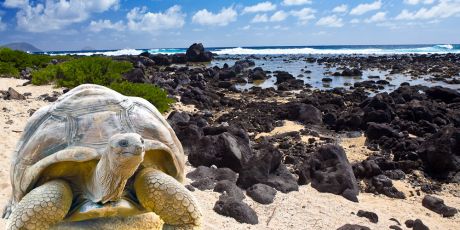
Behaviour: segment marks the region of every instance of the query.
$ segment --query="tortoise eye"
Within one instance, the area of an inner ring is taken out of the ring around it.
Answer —
[[[141,138],[141,143],[144,144],[144,140],[145,139]]]
[[[119,146],[122,147],[128,147],[128,143],[129,144],[127,140],[120,140],[118,143]]]

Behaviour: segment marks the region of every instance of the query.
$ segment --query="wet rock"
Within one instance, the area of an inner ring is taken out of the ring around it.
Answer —
[[[263,184],[256,184],[246,189],[246,194],[250,197],[255,201],[262,204],[269,204],[273,202],[277,191],[273,188],[267,185]]]
[[[437,99],[441,100],[447,103],[450,103],[454,101],[460,101],[460,94],[459,92],[452,89],[446,88],[440,86],[436,86],[430,88],[425,91],[426,93],[430,98]]]
[[[321,192],[326,192],[341,195],[347,199],[356,202],[358,202],[357,196],[359,193],[358,185],[351,166],[342,147],[341,146],[328,144],[320,147],[312,156],[310,160],[305,162],[299,170],[300,172],[299,179],[299,183],[304,184],[311,180],[312,187]]]
[[[220,181],[225,180],[236,182],[237,174],[228,168],[216,168],[200,166],[193,171],[187,174],[186,177],[194,181],[191,184],[192,186],[201,190],[213,189],[216,183]]]
[[[455,208],[445,205],[443,200],[439,198],[430,195],[426,195],[423,199],[422,201],[422,205],[426,208],[443,216],[444,217],[451,217],[455,215],[458,211]]]
[[[266,80],[268,78],[265,72],[262,68],[258,67],[256,68],[254,68],[250,73],[248,77],[248,79],[253,81],[256,80]]]
[[[356,68],[348,69],[350,68],[345,68],[340,74],[340,76],[362,76],[362,71]]]
[[[277,79],[275,84],[282,84],[280,83],[287,82],[289,80],[295,80],[295,77],[287,72],[283,71],[276,71],[275,74],[276,79]]]
[[[311,104],[295,103],[289,103],[284,106],[284,110],[286,110],[287,114],[287,119],[297,121],[299,121],[305,124],[313,124],[318,125],[322,124],[323,120],[323,117],[321,111],[312,105]]]
[[[167,66],[171,65],[172,63],[172,62],[169,56],[164,54],[153,54],[155,55],[150,54],[149,57],[150,59],[154,61],[156,65]]]
[[[208,51],[205,51],[204,47],[203,47],[202,43],[194,43],[188,48],[185,55],[188,62],[210,62],[212,59],[212,53]]]
[[[258,217],[256,213],[250,206],[243,202],[238,200],[232,199],[231,198],[227,199],[223,198],[224,199],[219,199],[216,203],[214,207],[214,211],[219,214],[225,216],[233,218],[239,222],[241,223],[254,224],[252,225],[258,224]]]
[[[368,219],[369,219],[370,222],[374,223],[378,223],[378,215],[376,213],[367,211],[359,210],[357,214],[358,217],[364,217]]]
[[[368,227],[355,224],[346,224],[342,226],[337,229],[338,230],[370,230],[370,228]]]

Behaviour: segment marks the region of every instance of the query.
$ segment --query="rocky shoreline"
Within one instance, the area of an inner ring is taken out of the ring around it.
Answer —
[[[394,229],[455,229],[460,223],[457,211],[460,207],[460,66],[460,55],[394,55],[372,56],[284,57],[285,62],[298,61],[323,66],[327,75],[311,77],[326,83],[338,77],[359,77],[368,69],[387,71],[387,75],[368,76],[371,80],[357,81],[352,85],[318,90],[285,70],[267,71],[255,63],[274,56],[214,57],[220,63],[228,61],[234,65],[224,64],[220,67],[207,64],[191,64],[186,61],[208,61],[213,57],[197,44],[196,51],[185,54],[124,56],[113,57],[117,60],[129,60],[136,68],[123,76],[126,80],[138,83],[155,84],[167,90],[170,96],[176,98],[182,107],[186,106],[193,109],[176,109],[169,114],[168,121],[182,143],[190,164],[188,188],[196,193],[216,192],[212,209],[219,214],[259,228],[268,227],[271,217],[265,213],[259,213],[265,204],[267,208],[280,197],[299,196],[309,185],[321,193],[341,195],[349,207],[356,202],[368,202],[371,194],[379,199],[417,200],[407,205],[426,207],[424,212],[443,223],[438,226],[431,218],[426,224],[423,216],[413,216],[406,219],[396,218],[392,225],[372,225],[392,213],[381,213],[376,210],[353,210],[359,218],[366,217],[370,222],[353,222],[351,217],[330,225],[323,223],[317,226],[323,229],[380,229],[384,227]],[[412,78],[449,84],[450,88],[440,86],[414,85],[404,82],[391,91],[385,86],[390,84],[392,75],[405,74]],[[27,94],[12,91],[14,87],[3,92],[2,108],[8,108],[9,100],[27,100]],[[240,89],[238,85],[275,79],[273,88],[253,87],[248,90]],[[50,93],[36,97],[51,102],[61,93]],[[303,223],[296,219],[297,226],[314,227],[313,223]],[[363,139],[360,145],[346,141]],[[261,208],[254,208],[254,201],[260,204]],[[441,200],[447,194],[449,202]],[[440,219],[445,219],[453,225],[446,224]]]

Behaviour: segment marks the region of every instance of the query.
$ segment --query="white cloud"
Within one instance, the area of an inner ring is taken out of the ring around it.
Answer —
[[[268,18],[267,14],[258,14],[256,15],[255,15],[251,21],[251,23],[257,23],[268,22],[269,19]]]
[[[61,29],[69,25],[87,20],[90,17],[91,13],[103,12],[113,8],[117,8],[120,0],[95,0],[81,1],[77,0],[61,1],[48,0],[43,3],[29,4],[28,1],[10,1],[3,3],[11,7],[14,6],[20,8],[18,12],[16,13],[17,25],[19,29],[30,32],[43,32]]]
[[[244,30],[248,30],[252,27],[249,25],[247,25],[242,28],[240,29]]]
[[[350,20],[350,23],[355,24],[357,24],[361,22],[359,19],[353,18],[355,19]]]
[[[125,29],[125,26],[123,22],[121,21],[119,21],[115,23],[113,23],[109,20],[100,20],[98,21],[91,21],[89,26],[89,30],[95,32],[99,32],[103,30],[114,30],[121,31]]]
[[[386,12],[379,12],[377,13],[368,19],[367,18],[366,23],[368,23],[381,22],[386,20]]]
[[[263,12],[267,12],[271,11],[276,10],[277,6],[272,3],[268,1],[264,2],[263,2],[250,6],[248,6],[243,9],[243,13],[252,13]]]
[[[231,22],[236,21],[237,16],[237,12],[231,7],[227,8],[223,8],[219,13],[214,13],[210,12],[206,9],[203,9],[194,14],[191,20],[195,23],[202,25],[222,26],[226,26],[227,25]]]
[[[371,11],[377,10],[381,8],[382,4],[381,0],[378,0],[372,3],[368,3],[360,4],[351,10],[350,13],[352,15],[361,15]]]
[[[3,4],[4,7],[9,8],[17,8],[26,6],[30,3],[29,2],[28,0],[5,0],[5,2]]]
[[[291,11],[290,14],[296,17],[297,17],[300,24],[307,24],[310,20],[315,19],[315,17],[314,13],[317,12],[313,9],[309,8],[303,8],[303,9],[295,11]]]
[[[343,13],[347,12],[348,8],[349,7],[345,4],[343,4],[336,6],[332,11],[332,12],[339,13]]]
[[[404,0],[404,3],[407,4],[412,5],[416,5],[421,3],[426,4],[430,4],[434,3],[434,0]]]
[[[181,6],[175,5],[168,9],[164,12],[158,12],[156,13],[148,12],[146,7],[141,8],[137,7],[132,9],[126,16],[128,21],[127,24],[128,29],[136,31],[144,31],[151,32],[159,30],[167,29],[180,28],[185,24],[185,14],[181,10]]]
[[[422,8],[417,11],[411,12],[405,9],[398,15],[397,15],[395,19],[400,20],[426,20],[444,18],[448,18],[448,17],[460,15],[460,1],[456,0],[457,1],[446,0],[442,0],[437,4],[429,8]]]
[[[6,29],[6,24],[2,22],[2,18],[0,15],[0,31],[2,31]]]
[[[312,0],[283,0],[283,5],[292,6],[296,5],[300,5],[311,4],[312,2]]]
[[[278,22],[283,21],[288,17],[288,14],[284,11],[281,10],[276,12],[270,17],[270,21],[274,22]]]
[[[341,27],[344,25],[343,20],[335,15],[330,15],[332,16],[328,16],[320,18],[316,23],[316,25],[320,26],[337,27]]]

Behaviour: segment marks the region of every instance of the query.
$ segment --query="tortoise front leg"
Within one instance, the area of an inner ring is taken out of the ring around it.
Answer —
[[[163,229],[195,229],[200,228],[201,220],[201,212],[193,196],[185,187],[172,177],[158,170],[147,168],[138,173],[135,179],[134,185],[137,197],[139,201],[146,209],[155,213],[165,222]]]
[[[48,229],[53,225],[63,220],[70,208],[72,201],[72,192],[68,183],[62,180],[52,180],[30,191],[16,206],[9,218],[8,230],[25,229]]]

